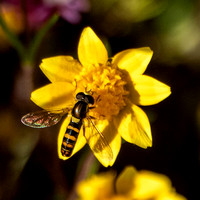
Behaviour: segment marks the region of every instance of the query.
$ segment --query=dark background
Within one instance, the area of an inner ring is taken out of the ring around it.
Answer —
[[[106,45],[111,55],[128,48],[134,48],[148,46],[154,51],[153,57],[145,73],[165,83],[171,87],[172,93],[167,99],[156,105],[142,107],[150,119],[153,138],[153,148],[143,149],[128,143],[123,143],[121,150],[115,163],[112,168],[119,173],[128,165],[134,165],[138,170],[145,169],[168,175],[177,192],[192,200],[199,199],[199,156],[200,104],[200,36],[199,12],[200,2],[193,0],[155,1],[146,7],[134,7],[134,0],[130,1],[130,10],[124,9],[122,1],[98,1],[92,0],[90,11],[82,16],[82,20],[79,24],[73,25],[60,18],[54,27],[47,33],[38,50],[34,66],[33,82],[35,89],[49,82],[38,68],[42,58],[57,55],[71,55],[77,59],[77,46],[82,29],[86,26],[91,26]],[[80,159],[88,150],[87,146],[66,162],[57,158],[57,136],[61,123],[51,128],[34,130],[21,124],[20,119],[24,114],[38,108],[27,99],[25,106],[20,101],[16,103],[14,93],[16,78],[20,70],[20,61],[15,49],[10,46],[0,52],[1,69],[0,88],[1,93],[0,106],[0,199],[66,199],[73,187],[77,173],[77,169],[80,165]],[[110,170],[101,166],[99,171],[105,171]],[[136,0],[141,5],[143,1]],[[23,33],[19,36],[24,39]]]

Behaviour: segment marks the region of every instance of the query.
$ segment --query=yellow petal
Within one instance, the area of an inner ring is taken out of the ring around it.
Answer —
[[[156,200],[187,200],[185,197],[179,194],[174,191],[175,192],[170,192],[166,194],[164,194],[158,197]]]
[[[66,108],[73,105],[74,101],[73,92],[74,92],[74,88],[71,83],[65,82],[55,82],[57,83],[52,83],[40,88],[36,90],[31,93],[31,100],[40,107],[46,110],[53,111],[58,111]]]
[[[141,171],[139,172],[138,172],[134,179],[134,187],[131,193],[132,193],[131,195],[133,199],[156,199],[160,196],[167,194],[171,189],[171,181],[165,175],[159,174],[153,172],[147,171]]]
[[[133,183],[134,176],[136,175],[137,171],[134,167],[130,166],[127,166],[120,174],[117,179],[116,184],[116,188],[117,194],[121,194],[126,195],[131,191],[134,186]]]
[[[91,178],[87,179],[84,180],[79,183],[78,182],[77,191],[80,200],[106,200],[111,199],[110,196],[111,198],[114,194],[114,181],[116,176],[114,173],[108,172],[106,173],[102,173],[97,175],[93,175]]]
[[[72,156],[82,148],[83,148],[83,147],[86,143],[85,137],[83,135],[83,131],[81,127],[81,129],[78,136],[76,143],[74,147],[74,149],[71,156],[70,157],[66,157],[62,156],[61,151],[61,147],[64,135],[66,132],[67,127],[70,121],[71,117],[69,114],[67,118],[66,116],[66,118],[63,122],[58,135],[58,142],[57,140],[58,148],[58,157],[63,160],[66,160]]]
[[[130,89],[130,98],[133,103],[140,105],[152,105],[157,103],[163,100],[168,97],[171,93],[170,87],[163,83],[149,76],[143,75],[138,75],[140,76],[135,76],[132,78],[133,82],[133,90]]]
[[[102,42],[90,27],[88,27],[84,29],[81,35],[80,40],[78,46],[78,56],[81,63],[84,67],[99,66],[100,64],[104,64],[107,62],[108,58],[107,51],[103,43]]]
[[[139,75],[139,74],[143,74],[147,67],[147,66],[149,63],[153,54],[153,51],[148,47],[142,47],[144,48],[131,49],[125,50],[121,52],[120,52],[113,57],[113,59],[112,63],[117,66],[121,69],[127,70],[130,74]]]
[[[43,59],[41,64],[40,67],[43,72],[48,78],[51,82],[63,82],[68,81],[66,82],[71,82],[74,80],[74,76],[78,74],[82,69],[82,67],[78,61],[74,59],[70,56],[54,56],[56,57],[52,57],[44,59]]]
[[[118,131],[121,135],[126,141],[137,145],[143,148],[151,147],[152,145],[152,138],[150,124],[147,116],[143,111],[142,109],[135,105],[132,105],[131,108],[127,106],[121,115],[121,119],[118,117],[115,121],[116,127],[118,127]]]
[[[95,125],[96,127],[100,132],[100,133],[96,132],[93,132],[97,129],[93,128],[92,133],[90,129],[86,129],[86,137],[89,138],[88,142],[93,152],[96,157],[101,163],[103,165],[106,167],[111,166],[113,165],[116,159],[118,154],[121,147],[121,138],[120,134],[117,134],[117,131],[114,126],[112,122],[108,122],[107,120],[100,120],[98,124]],[[90,136],[92,135],[92,137],[90,140]]]

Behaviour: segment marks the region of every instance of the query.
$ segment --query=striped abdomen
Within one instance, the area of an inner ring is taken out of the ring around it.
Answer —
[[[67,128],[65,135],[64,134],[61,150],[61,152],[64,157],[68,157],[71,156],[73,150],[76,142],[77,140],[78,135],[82,124],[82,120],[81,119],[77,122],[73,122],[73,116]]]

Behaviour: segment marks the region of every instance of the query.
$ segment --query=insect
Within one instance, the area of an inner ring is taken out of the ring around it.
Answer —
[[[93,117],[89,116],[89,110],[93,108],[94,100],[93,96],[88,93],[80,92],[76,96],[76,102],[73,107],[69,107],[57,113],[53,113],[49,111],[43,110],[30,113],[27,114],[22,117],[21,121],[23,124],[33,128],[43,128],[52,126],[58,123],[65,114],[69,117],[71,117],[70,121],[66,129],[63,139],[61,149],[61,154],[65,157],[70,157],[74,149],[81,128],[83,128],[83,134],[87,142],[94,153],[104,157],[105,159],[112,160],[113,156],[112,150],[105,138],[105,137],[98,129],[95,124]],[[68,114],[71,110],[71,116]],[[90,134],[86,134],[86,129],[87,127],[87,133]],[[87,119],[87,124],[86,122]]]

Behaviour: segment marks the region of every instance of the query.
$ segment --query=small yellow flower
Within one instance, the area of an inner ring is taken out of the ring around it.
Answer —
[[[135,144],[143,148],[152,147],[152,141],[151,130],[148,118],[144,112],[136,105],[151,105],[161,101],[171,94],[170,87],[147,75],[142,75],[151,59],[153,53],[148,47],[133,49],[128,49],[117,54],[109,60],[107,51],[104,45],[90,27],[86,27],[82,32],[78,46],[78,61],[70,56],[59,56],[43,59],[40,68],[52,83],[31,93],[31,100],[43,109],[51,111],[62,110],[69,106],[74,104],[75,95],[79,92],[85,92],[86,88],[92,92],[95,101],[94,108],[89,110],[89,115],[94,118],[97,129],[101,131],[109,145],[113,155],[112,159],[108,159],[98,152],[93,152],[98,159],[105,167],[113,165],[121,147],[121,137],[128,142]],[[67,158],[63,157],[60,150],[64,135],[70,119],[66,118],[61,127],[58,138],[58,152],[59,158],[66,160]],[[72,155],[82,148],[87,143],[83,135],[83,130],[81,129]],[[86,129],[86,134],[90,134]]]
[[[80,182],[77,187],[77,192],[79,199],[84,200],[150,200],[148,199],[155,200],[186,200],[186,198],[176,193],[174,188],[172,186],[171,182],[168,177],[164,175],[155,173],[150,171],[137,171],[133,166],[127,166],[122,172],[116,179],[115,173],[110,172],[104,173],[97,175],[93,175],[90,179]]]

